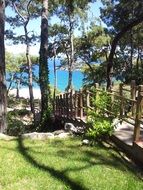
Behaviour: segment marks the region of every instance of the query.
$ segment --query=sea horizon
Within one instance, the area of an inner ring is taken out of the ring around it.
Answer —
[[[68,70],[59,69],[58,68],[56,72],[57,80],[57,89],[62,92],[64,92],[68,84]],[[74,70],[73,73],[72,81],[73,89],[78,90],[82,88],[83,84],[83,80],[84,76],[82,72],[80,71],[82,70]],[[51,86],[54,86],[54,72],[53,65],[52,61],[49,61],[49,81]],[[33,71],[33,72],[36,77],[38,77],[39,73],[39,66],[37,65],[35,65]],[[33,88],[37,89],[39,88],[39,84],[35,82],[33,82]],[[21,89],[24,88],[22,89],[28,88],[28,85],[22,85],[21,83],[20,87]],[[56,66],[60,65],[59,64],[59,59],[56,63]],[[23,76],[27,77],[27,73],[23,74]],[[13,88],[16,88],[14,84],[13,83]],[[8,72],[7,74],[7,79],[8,77]],[[7,80],[7,84],[9,83]]]

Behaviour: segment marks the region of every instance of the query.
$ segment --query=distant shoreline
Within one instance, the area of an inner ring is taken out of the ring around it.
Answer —
[[[20,98],[21,98],[29,99],[29,88],[28,87],[26,88],[20,88],[19,93]],[[34,99],[41,99],[41,95],[40,88],[33,88],[33,91]],[[11,90],[10,89],[9,95],[14,95],[12,96],[16,97],[16,89],[15,88]]]

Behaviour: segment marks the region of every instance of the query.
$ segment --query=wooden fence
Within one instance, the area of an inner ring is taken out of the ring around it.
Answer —
[[[132,81],[130,86],[126,86],[121,83],[118,90],[113,88],[110,92],[107,93],[111,96],[112,102],[112,104],[117,104],[119,108],[119,113],[117,117],[121,120],[119,121],[125,121],[130,124],[134,125],[134,141],[135,141],[139,140],[141,124],[143,124],[143,85],[137,86],[135,85],[135,81]],[[98,84],[95,85],[96,89],[96,93],[91,90],[91,91],[84,90],[67,92],[56,96],[55,107],[55,116],[58,117],[62,117],[70,119],[82,120],[82,121],[86,122],[87,116],[87,109],[95,109],[92,104],[92,99],[93,97],[98,95],[98,91],[99,92],[104,90],[100,88]],[[113,114],[115,113],[110,110],[104,110],[109,114]]]

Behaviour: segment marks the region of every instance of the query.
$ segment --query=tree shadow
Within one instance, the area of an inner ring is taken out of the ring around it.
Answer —
[[[132,172],[137,177],[137,173],[130,163],[129,163],[121,158],[120,155],[111,148],[105,147],[104,144],[98,144],[98,149],[100,149],[107,152],[108,149],[108,152],[109,156],[105,155],[107,154],[102,154],[102,151],[100,152],[97,151],[95,152],[89,148],[83,148],[81,151],[82,154],[80,158],[74,156],[77,150],[78,149],[77,144],[74,146],[67,145],[66,148],[68,147],[68,149],[64,150],[64,144],[59,141],[57,141],[57,143],[53,141],[53,144],[50,146],[54,145],[58,150],[56,152],[48,154],[51,158],[52,160],[52,157],[60,157],[65,160],[69,159],[73,161],[79,161],[85,165],[80,165],[72,168],[67,167],[61,171],[58,170],[53,167],[40,163],[34,158],[29,154],[32,152],[40,154],[39,153],[41,152],[32,151],[32,148],[28,147],[25,147],[24,142],[22,138],[17,138],[18,144],[18,150],[25,160],[30,163],[33,167],[38,168],[38,169],[48,173],[53,177],[58,180],[70,187],[70,189],[75,190],[75,189],[80,190],[88,190],[89,188],[82,184],[80,184],[76,181],[72,179],[68,176],[68,172],[75,172],[87,169],[93,167],[97,165],[102,165],[112,167],[124,172],[128,171]],[[62,147],[61,149],[61,145],[62,143]]]
[[[33,166],[36,168],[37,168],[45,172],[47,172],[53,177],[59,180],[64,183],[72,189],[70,190],[89,190],[88,188],[81,185],[69,178],[65,173],[65,171],[59,171],[49,166],[46,166],[37,162],[27,151],[26,147],[24,145],[22,138],[19,137],[17,141],[18,141],[18,149],[19,151],[26,161],[27,161]]]
[[[126,171],[130,171],[134,176],[138,176],[142,181],[143,172],[143,168],[136,165],[129,159],[125,156],[125,154],[122,150],[111,143],[107,141],[105,146],[105,142],[97,142],[96,147],[98,149],[108,152],[108,156],[105,155],[100,152],[101,153],[90,151],[92,150],[83,150],[84,156],[84,157],[80,159],[80,162],[88,163],[87,164],[85,168],[88,168],[97,165],[105,165],[110,167],[115,168],[121,171],[125,172]],[[70,152],[70,148],[73,149],[73,145],[66,146],[69,148],[69,151],[66,150],[65,152],[63,149],[61,154],[61,150],[57,151],[57,155],[62,158],[67,159],[66,155],[71,155],[71,157],[74,153],[74,151],[72,149]],[[72,171],[74,171],[78,170],[77,167],[76,169],[72,169]],[[78,161],[79,160],[74,158],[74,161]],[[69,171],[68,169],[64,171]],[[92,159],[96,158],[95,159],[95,160]],[[107,145],[108,143],[108,147]]]

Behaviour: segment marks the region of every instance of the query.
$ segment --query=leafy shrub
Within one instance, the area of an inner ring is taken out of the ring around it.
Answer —
[[[87,121],[89,125],[89,127],[86,133],[86,137],[93,140],[101,140],[113,134],[113,128],[114,128],[112,124],[113,120],[119,112],[119,107],[116,105],[112,104],[112,100],[110,95],[105,91],[97,92],[96,90],[94,93],[95,95],[92,100],[92,106],[95,108],[87,111],[88,119]],[[114,112],[114,115],[108,114],[111,112]],[[110,112],[109,111],[110,109]]]
[[[25,133],[26,129],[23,121],[22,116],[24,116],[29,113],[29,111],[22,109],[23,110],[18,110],[14,109],[13,111],[9,111],[7,115],[7,120],[8,124],[7,133],[8,135],[17,136],[22,134]]]

